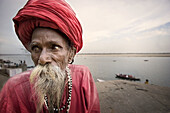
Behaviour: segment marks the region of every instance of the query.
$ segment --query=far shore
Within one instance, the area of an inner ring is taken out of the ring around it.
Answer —
[[[85,56],[83,55],[90,56],[106,56],[121,57],[170,57],[170,53],[80,53],[76,55],[79,56]]]
[[[75,56],[106,56],[121,57],[170,57],[170,53],[79,53]],[[0,56],[30,56],[30,54],[0,54]]]

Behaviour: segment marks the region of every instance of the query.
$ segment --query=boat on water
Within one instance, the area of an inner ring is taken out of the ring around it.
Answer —
[[[119,78],[129,80],[140,81],[140,78],[137,78],[131,75],[125,74],[116,74],[116,78]]]
[[[144,60],[146,62],[150,60]]]

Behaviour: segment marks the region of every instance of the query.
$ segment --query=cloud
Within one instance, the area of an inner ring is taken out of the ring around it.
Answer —
[[[150,29],[145,30],[137,33],[138,36],[137,39],[152,38],[156,37],[155,38],[159,37],[160,39],[163,38],[169,38],[170,36],[170,22],[166,23],[162,25],[155,27],[154,27]]]
[[[140,52],[146,53],[167,52],[169,52],[170,44],[170,24],[169,22],[167,23],[162,25],[146,30],[138,32],[132,33],[134,34],[125,33],[121,33],[111,36],[114,38],[105,38],[98,40],[95,42],[90,42],[86,48],[84,48],[84,52],[88,52],[89,49],[93,52],[97,51],[102,52],[109,52],[111,51],[117,53],[123,52],[124,53],[128,53],[126,52],[133,53],[142,53]]]
[[[117,42],[120,43],[125,43],[132,40],[136,41],[144,39],[147,40],[148,38],[168,35],[169,33],[164,30],[158,30],[151,31],[150,29],[154,28],[170,21],[170,17],[169,13],[170,7],[170,1],[166,0],[161,1],[149,0],[143,0],[145,1],[137,0],[108,0],[104,1],[92,0],[89,2],[88,0],[84,1],[80,1],[76,0],[75,2],[69,0],[69,1],[72,5],[76,11],[83,25],[84,33],[84,41],[85,45],[88,45],[88,47],[84,46],[83,50],[87,51],[91,51],[92,46],[88,50],[90,44],[93,43],[93,45],[100,45],[99,41],[103,41],[103,43],[109,47],[109,42],[113,42],[117,41],[118,37],[119,39],[120,37],[122,42]],[[93,50],[100,51],[99,49],[95,48]],[[106,43],[106,38],[111,40],[107,41]],[[130,49],[130,46],[126,47]],[[146,32],[141,32],[144,31]],[[153,41],[154,43],[154,38]]]

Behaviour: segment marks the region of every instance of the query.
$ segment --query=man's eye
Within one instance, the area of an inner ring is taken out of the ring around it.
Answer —
[[[36,53],[40,52],[42,50],[37,46],[33,46],[31,50]]]
[[[61,46],[53,44],[52,46],[52,50],[58,50],[62,47]]]

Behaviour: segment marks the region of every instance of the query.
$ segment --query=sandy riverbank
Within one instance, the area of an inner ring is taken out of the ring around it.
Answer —
[[[124,80],[112,80],[114,81],[101,82],[97,82],[96,84],[97,90],[98,88],[100,103],[101,109],[101,113],[170,113],[170,87],[162,87],[154,85],[148,85],[140,83],[133,82]]]

